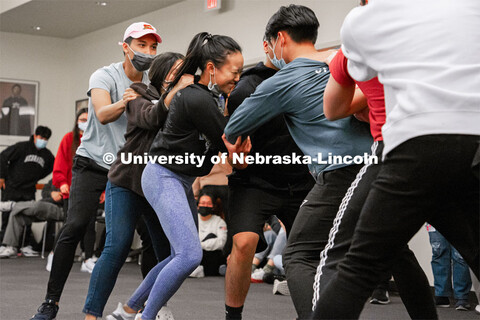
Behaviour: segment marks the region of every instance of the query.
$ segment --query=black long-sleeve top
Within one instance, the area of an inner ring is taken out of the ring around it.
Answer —
[[[211,161],[211,157],[218,154],[219,151],[226,151],[222,138],[223,133],[227,120],[224,116],[218,97],[205,86],[198,83],[195,83],[178,92],[171,103],[168,115],[163,129],[159,131],[152,144],[149,154],[153,156],[175,156],[180,160],[190,156],[192,154],[196,156],[204,156],[205,160],[201,166],[197,166],[199,163],[187,163],[174,160],[161,165],[174,172],[184,174],[190,176],[203,176],[209,173],[213,165]]]
[[[23,194],[29,195],[33,195],[33,200],[36,190],[35,186],[38,180],[42,179],[52,172],[53,168],[54,158],[53,154],[47,149],[37,149],[33,141],[33,136],[31,136],[29,141],[20,142],[8,147],[0,155],[0,178],[5,179],[6,189]]]

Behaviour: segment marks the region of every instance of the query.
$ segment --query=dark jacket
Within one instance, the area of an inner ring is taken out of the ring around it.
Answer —
[[[2,195],[2,199],[7,200],[20,201],[35,200],[36,185],[37,181],[45,177],[52,172],[53,168],[54,158],[53,154],[47,149],[37,149],[33,141],[33,135],[28,141],[20,142],[8,147],[0,155],[0,178],[5,179],[6,188]]]
[[[112,165],[108,174],[108,177],[111,182],[118,186],[129,189],[143,197],[143,192],[141,186],[141,177],[146,164],[133,164],[133,155],[140,155],[144,156],[148,151],[157,133],[164,123],[168,113],[168,109],[165,106],[157,90],[151,85],[148,86],[142,83],[134,83],[130,87],[142,95],[127,104],[126,110],[127,122],[127,130],[125,136],[126,141],[124,145],[118,152],[116,161]],[[130,153],[132,157],[132,164],[124,164],[121,162],[122,152],[125,160],[129,159],[127,154]]]
[[[229,178],[229,183],[249,184],[260,188],[295,191],[305,190],[309,190],[313,187],[314,181],[311,176],[306,165],[291,164],[287,165],[273,164],[252,164],[243,170],[234,170],[234,172]],[[266,123],[250,134],[252,145],[251,155],[257,153],[264,156],[271,155],[290,155],[295,152],[298,155],[303,155],[291,136],[286,125],[283,115],[280,115]],[[260,83],[274,75],[277,71],[267,67],[261,62],[255,66],[245,71],[242,75],[239,82],[229,97],[227,106],[229,115],[232,115],[239,105],[254,92],[256,88]]]
[[[55,191],[59,192],[60,190],[53,185],[52,180],[51,178],[44,186],[41,193],[42,198],[40,201],[51,203],[56,205],[60,207],[63,207],[63,197],[59,202],[55,202],[51,196],[51,193]]]
[[[218,154],[219,151],[226,151],[222,138],[223,133],[227,120],[224,116],[219,98],[205,86],[197,83],[196,83],[185,88],[177,93],[170,105],[170,109],[163,129],[159,131],[150,149],[150,155],[155,156],[177,157],[178,162],[175,160],[161,165],[174,172],[196,177],[208,174],[213,166],[211,161],[211,157]],[[185,157],[189,157],[192,154],[196,156],[206,156],[202,166],[198,167],[190,162],[184,163]]]

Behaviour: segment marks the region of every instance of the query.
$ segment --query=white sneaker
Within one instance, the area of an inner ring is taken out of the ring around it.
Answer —
[[[29,257],[35,257],[39,256],[39,252],[33,250],[33,249],[30,245],[25,247],[24,247],[20,249],[20,252],[24,255],[22,256]]]
[[[174,318],[172,312],[170,308],[166,306],[165,306],[161,308],[161,309],[158,313],[156,317],[156,320],[174,320]]]
[[[97,258],[94,254],[90,259],[95,263],[98,261],[98,256]]]
[[[478,314],[480,314],[480,305],[477,305],[475,308],[475,312]]]
[[[53,261],[53,252],[50,252],[47,258],[47,262],[46,269],[48,272],[51,272]]]
[[[122,303],[118,303],[117,308],[113,311],[111,315],[107,315],[105,319],[108,320],[133,320],[138,318],[135,316],[139,315],[135,313],[135,314],[128,313],[124,310],[123,305]]]
[[[254,283],[263,283],[263,277],[265,273],[263,269],[264,268],[257,268],[251,275],[251,282]]]
[[[1,247],[0,245],[0,255],[6,248],[6,246],[2,245]]]
[[[15,204],[15,202],[13,201],[0,201],[0,211],[4,212],[8,212],[11,211]]]
[[[0,253],[0,258],[17,258],[17,249],[11,246],[6,246],[4,250]]]
[[[85,272],[92,273],[94,268],[95,264],[92,260],[93,259],[90,259],[83,261],[81,267],[81,272]]]
[[[143,313],[137,313],[134,320],[141,320],[142,314]]]
[[[273,289],[273,294],[287,295],[290,296],[289,287],[288,289],[287,281],[285,280],[281,281],[277,279],[274,280]]]
[[[191,278],[200,278],[205,277],[203,265],[199,265],[189,276]]]

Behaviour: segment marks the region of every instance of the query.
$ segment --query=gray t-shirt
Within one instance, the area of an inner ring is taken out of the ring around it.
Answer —
[[[108,153],[115,157],[118,151],[123,145],[125,141],[124,135],[126,131],[127,123],[127,119],[124,112],[116,121],[104,125],[97,119],[91,99],[89,97],[88,109],[89,117],[88,115],[87,127],[81,140],[81,143],[76,152],[78,155],[92,159],[100,166],[109,169],[113,161],[104,161],[104,155]],[[90,97],[92,89],[98,88],[108,91],[110,94],[112,104],[122,99],[125,91],[133,82],[127,77],[123,68],[123,62],[118,62],[99,69],[94,72],[90,78],[89,83],[89,88],[87,94]],[[144,72],[142,82],[148,84],[149,82],[147,72]],[[108,155],[105,160],[110,160]]]

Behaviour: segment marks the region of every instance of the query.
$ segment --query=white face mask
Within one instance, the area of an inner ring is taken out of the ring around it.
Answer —
[[[267,54],[268,59],[270,60],[273,65],[279,69],[282,69],[286,64],[285,60],[283,58],[283,46],[281,49],[281,55],[280,59],[277,58],[275,52],[276,44],[278,43],[279,37],[277,37],[277,40],[276,40],[273,48],[269,46],[271,45],[267,46],[272,50],[273,54],[273,58],[269,58],[271,57]]]
[[[85,132],[85,131],[87,127],[87,122],[78,122],[77,125],[79,129],[80,130],[84,132]]]

